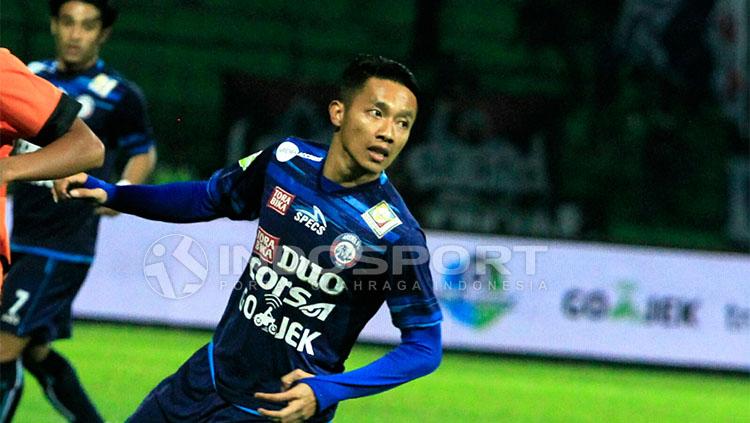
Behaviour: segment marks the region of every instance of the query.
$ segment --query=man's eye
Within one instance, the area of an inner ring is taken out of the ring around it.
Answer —
[[[398,124],[401,128],[406,129],[410,128],[409,127],[409,122],[407,121],[399,121]]]
[[[376,109],[371,109],[370,112],[370,114],[376,117],[382,117],[382,112],[380,110]]]

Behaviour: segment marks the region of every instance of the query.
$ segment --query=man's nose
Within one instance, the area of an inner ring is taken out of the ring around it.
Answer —
[[[381,139],[389,143],[393,143],[394,139],[394,122],[389,119],[384,119],[382,124],[379,129],[377,136],[377,138]]]
[[[79,25],[73,25],[70,32],[70,37],[75,40],[79,39],[82,36],[83,32],[83,28]]]

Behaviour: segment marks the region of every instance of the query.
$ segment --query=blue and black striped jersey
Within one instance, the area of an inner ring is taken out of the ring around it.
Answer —
[[[89,173],[103,180],[109,180],[119,156],[129,157],[147,152],[154,144],[152,130],[146,111],[145,99],[139,88],[110,68],[101,60],[86,71],[73,73],[60,71],[53,59],[29,63],[29,68],[37,75],[47,80],[78,101],[82,106],[78,114],[106,146],[105,164]],[[44,251],[51,250],[73,260],[89,261],[93,255],[97,231],[98,219],[91,204],[84,202],[74,202],[54,203],[49,192],[49,183],[19,183],[14,186],[13,197],[14,203],[12,244],[15,251]],[[19,147],[23,152],[34,150],[34,146],[20,142]]]
[[[376,181],[346,189],[321,175],[327,147],[288,137],[282,142],[215,173],[208,184],[209,196],[218,211],[232,219],[259,220],[256,237],[247,241],[252,247],[252,256],[231,297],[213,338],[211,361],[213,380],[220,396],[240,407],[278,409],[278,404],[265,403],[252,397],[255,392],[279,392],[281,376],[297,368],[319,375],[343,372],[344,364],[359,333],[384,302],[388,305],[394,326],[401,328],[430,326],[440,323],[442,316],[433,291],[424,234],[384,172]],[[335,406],[315,416],[328,422],[335,411]]]

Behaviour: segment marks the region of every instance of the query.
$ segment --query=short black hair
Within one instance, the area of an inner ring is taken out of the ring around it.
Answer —
[[[118,15],[118,11],[112,3],[108,0],[75,0],[91,4],[92,5],[99,9],[101,16],[103,28],[108,28],[112,26],[116,20]],[[71,0],[49,0],[50,14],[53,17],[58,18],[61,6]]]
[[[365,54],[360,54],[355,57],[347,66],[343,72],[339,89],[339,98],[346,103],[349,103],[357,90],[361,89],[369,78],[373,77],[393,81],[403,85],[413,92],[415,96],[418,96],[419,87],[415,77],[411,71],[404,65],[394,60],[380,56]]]

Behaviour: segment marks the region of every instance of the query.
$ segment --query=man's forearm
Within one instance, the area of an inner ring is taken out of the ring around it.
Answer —
[[[148,219],[176,223],[185,223],[206,221],[221,217],[211,201],[208,191],[208,181],[179,182],[161,185],[131,185],[119,186],[107,183],[92,177],[88,176],[83,188],[93,189],[98,188],[104,189],[107,193],[107,201],[102,205],[124,213],[131,214]]]
[[[131,157],[126,164],[122,174],[121,179],[127,181],[132,184],[142,184],[147,180],[154,168],[156,163],[156,149],[152,147],[145,153],[136,155]]]
[[[383,357],[364,367],[345,373],[330,375],[317,376],[300,380],[300,383],[307,383],[315,393],[319,410],[323,410],[343,400],[358,397],[376,394],[430,373],[436,369],[440,362],[442,353],[440,324],[425,328],[403,329],[401,342],[396,348]]]
[[[104,146],[96,135],[80,119],[76,119],[67,133],[43,148],[32,153],[13,156],[3,159],[0,163],[2,182],[22,181],[55,179],[65,177],[92,168],[102,166],[104,159]]]

